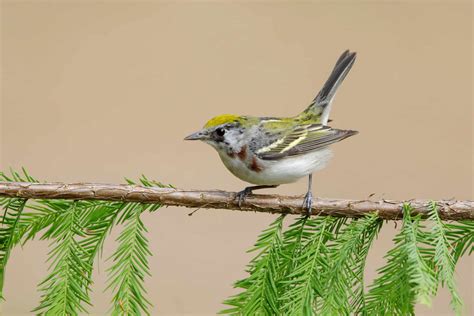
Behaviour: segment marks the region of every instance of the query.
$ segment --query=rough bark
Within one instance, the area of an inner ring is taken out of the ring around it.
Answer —
[[[168,206],[182,206],[192,208],[221,209],[275,213],[302,214],[302,197],[273,195],[250,195],[239,208],[235,198],[235,193],[215,190],[210,191],[174,189],[170,188],[144,187],[132,185],[124,185],[81,183],[73,184],[51,183],[0,182],[0,196],[7,197],[18,197],[32,199],[62,199],[123,201],[149,203],[158,203]],[[429,210],[430,200],[411,200],[403,201],[362,199],[358,200],[315,198],[313,206],[312,215],[326,215],[352,217],[360,217],[368,213],[377,212],[381,218],[389,220],[398,220],[402,218],[401,209],[404,203],[410,203],[415,212],[426,216]],[[435,201],[438,205],[440,217],[445,220],[459,220],[463,219],[474,220],[474,201],[444,200],[439,200]]]

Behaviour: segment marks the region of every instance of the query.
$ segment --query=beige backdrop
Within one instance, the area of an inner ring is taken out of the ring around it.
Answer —
[[[223,113],[282,116],[294,115],[308,104],[325,80],[339,54],[347,48],[358,51],[358,59],[337,96],[332,115],[334,127],[359,130],[359,135],[334,146],[336,155],[330,166],[315,176],[314,193],[322,197],[363,198],[374,192],[379,197],[398,199],[421,198],[472,199],[472,4],[468,2],[338,3],[137,3],[86,1],[42,2],[2,1],[2,68],[1,169],[26,167],[36,178],[54,181],[122,182],[124,176],[134,178],[141,174],[183,188],[240,190],[245,184],[226,171],[215,152],[207,145],[182,140],[185,135],[201,127],[208,118]],[[191,217],[187,216],[190,210],[170,207],[145,218],[154,255],[151,259],[153,277],[146,282],[156,315],[212,315],[222,307],[221,301],[234,292],[231,282],[244,276],[244,268],[251,256],[245,252],[275,216],[260,214],[201,210]],[[46,274],[47,243],[37,241],[14,251],[8,269],[3,314],[10,315],[28,313],[38,302],[37,284]],[[473,313],[473,257],[463,259],[457,270],[459,287],[466,304],[466,315]],[[382,257],[392,245],[393,222],[386,225],[370,255],[367,278],[373,278],[375,269],[385,263]],[[106,313],[111,296],[103,293],[107,263],[100,262],[95,280],[92,313]],[[431,309],[418,307],[419,314],[450,315],[449,297],[443,289]],[[287,194],[304,194],[306,180],[296,184],[282,186],[275,191]],[[105,258],[113,251],[114,244],[111,240],[106,246]]]

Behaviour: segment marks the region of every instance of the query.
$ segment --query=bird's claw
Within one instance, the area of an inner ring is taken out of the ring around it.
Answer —
[[[311,191],[308,191],[305,196],[303,201],[303,205],[302,206],[303,210],[306,210],[306,215],[310,216],[312,212],[313,196]]]
[[[236,195],[236,200],[237,198],[239,209],[244,201],[245,201],[246,197],[252,193],[252,190],[248,188],[243,189],[245,190],[239,191]]]

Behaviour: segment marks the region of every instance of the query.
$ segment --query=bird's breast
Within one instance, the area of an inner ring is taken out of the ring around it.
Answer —
[[[231,153],[218,151],[221,159],[228,170],[234,175],[242,180],[253,184],[264,185],[270,185],[290,183],[297,181],[300,178],[325,167],[332,156],[331,151],[327,148],[297,156],[288,157],[277,160],[261,160],[245,146],[239,152]]]

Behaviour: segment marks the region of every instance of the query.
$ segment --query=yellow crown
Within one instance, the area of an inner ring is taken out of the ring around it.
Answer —
[[[215,117],[209,120],[204,126],[204,128],[209,128],[228,123],[239,121],[240,117],[236,115],[230,114],[224,114]]]

